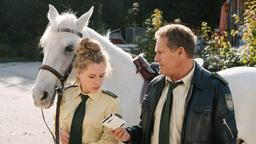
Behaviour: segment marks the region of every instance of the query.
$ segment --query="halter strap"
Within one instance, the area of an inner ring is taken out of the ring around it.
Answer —
[[[60,81],[64,80],[64,76],[63,76],[57,71],[55,69],[48,65],[42,65],[38,68],[41,69],[48,70],[49,71],[57,77]]]
[[[43,69],[48,71],[55,75],[60,81],[63,89],[64,83],[71,72],[72,68],[72,63],[71,63],[66,72],[64,76],[63,76],[57,71],[55,69],[48,65],[42,65],[38,68],[41,69]]]
[[[58,31],[56,32],[66,32],[75,34],[81,38],[83,37],[83,34],[82,33],[72,29],[68,28],[60,28],[56,30]]]

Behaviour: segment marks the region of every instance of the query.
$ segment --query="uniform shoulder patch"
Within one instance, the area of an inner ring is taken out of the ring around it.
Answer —
[[[219,80],[225,84],[228,85],[229,84],[227,80],[226,80],[221,76],[217,73],[215,72],[213,72],[211,73],[212,77],[213,77]]]
[[[77,85],[75,84],[71,84],[73,85],[69,84],[65,86],[64,89],[65,90],[70,88],[77,87]]]
[[[106,90],[103,90],[101,91],[109,96],[114,97],[112,98],[116,98],[119,97],[115,94],[111,92]]]
[[[231,94],[225,94],[225,99],[227,107],[228,110],[233,111],[234,111],[234,104],[233,103]]]

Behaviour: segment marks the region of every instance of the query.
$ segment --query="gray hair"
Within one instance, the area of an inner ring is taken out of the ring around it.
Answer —
[[[159,29],[155,34],[155,38],[157,39],[162,37],[166,37],[168,38],[168,42],[167,46],[171,49],[175,49],[174,50],[179,47],[183,47],[188,57],[193,58],[196,45],[196,37],[190,28],[180,24],[169,24],[159,28]]]

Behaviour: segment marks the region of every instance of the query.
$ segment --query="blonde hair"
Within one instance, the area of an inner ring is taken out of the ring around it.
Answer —
[[[78,43],[75,49],[75,53],[76,55],[74,63],[75,67],[78,71],[85,70],[86,70],[89,64],[94,63],[95,63],[99,64],[103,62],[106,66],[106,73],[109,73],[111,69],[108,59],[108,57],[107,53],[103,50],[102,49],[101,45],[95,40],[87,38],[82,38]]]

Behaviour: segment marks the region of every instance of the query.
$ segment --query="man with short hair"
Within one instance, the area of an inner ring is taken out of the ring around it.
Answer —
[[[155,61],[159,62],[160,70],[160,75],[150,82],[143,100],[140,125],[126,128],[119,128],[113,131],[113,135],[118,139],[124,142],[129,142],[137,144],[189,144],[193,143],[202,144],[236,144],[237,131],[234,113],[234,109],[230,90],[226,81],[216,73],[211,73],[204,69],[193,60],[196,43],[196,37],[188,27],[180,24],[169,24],[160,28],[155,34],[156,40],[155,52],[156,50]]]

